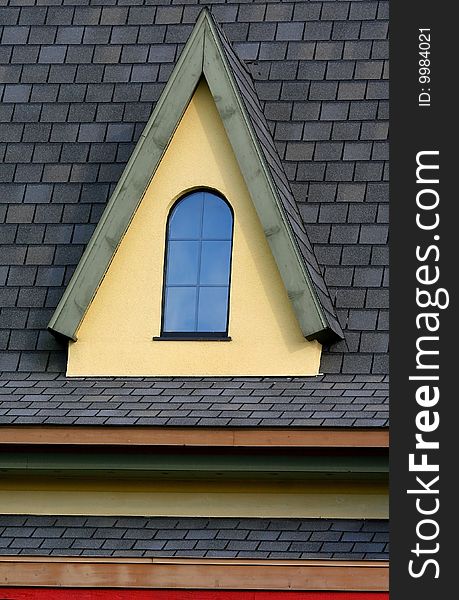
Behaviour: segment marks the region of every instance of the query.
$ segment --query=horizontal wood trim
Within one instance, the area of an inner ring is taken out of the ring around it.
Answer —
[[[110,559],[53,557],[7,557],[0,557],[0,580],[4,586],[67,587],[155,588],[210,589],[297,591],[308,590],[384,592],[388,590],[388,562],[367,561],[292,561],[221,559],[176,559],[156,558],[142,559],[114,558]]]
[[[359,429],[355,430],[319,429],[307,429],[309,430],[262,428],[252,429],[216,428],[114,427],[49,426],[12,426],[0,428],[0,444],[29,444],[98,445],[145,445],[246,447],[290,447],[387,448],[389,444],[389,433],[387,429]]]
[[[330,518],[353,519],[388,519],[388,493],[353,493],[335,494],[295,493],[290,494],[270,493],[217,492],[204,494],[180,492],[170,493],[115,492],[108,490],[104,492],[83,492],[76,489],[72,491],[0,491],[0,512],[5,514],[78,515],[86,514],[110,516],[124,515],[129,516],[199,517],[206,518],[214,517],[255,518]]]
[[[252,591],[192,590],[113,590],[88,588],[84,589],[72,588],[57,589],[47,588],[0,588],[3,600],[388,600],[388,593],[368,592],[330,592]]]

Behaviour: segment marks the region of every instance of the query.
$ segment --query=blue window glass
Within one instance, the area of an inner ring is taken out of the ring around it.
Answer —
[[[207,191],[197,191],[186,196],[177,203],[172,210],[168,221],[162,333],[168,335],[180,334],[195,337],[204,334],[217,335],[227,335],[233,226],[232,212],[228,204],[217,195]]]

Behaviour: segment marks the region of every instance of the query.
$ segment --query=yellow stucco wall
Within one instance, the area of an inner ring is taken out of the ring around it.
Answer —
[[[97,292],[77,332],[77,342],[70,342],[67,374],[71,376],[124,375],[128,376],[145,375],[317,375],[319,367],[321,346],[318,342],[307,342],[302,334],[235,157],[207,85],[202,81],[189,105]],[[197,342],[151,341],[160,334],[165,235],[167,216],[174,202],[186,192],[200,187],[209,187],[220,191],[232,205],[235,215],[230,304],[229,342]]]
[[[301,482],[283,481],[279,482],[247,481],[242,482],[204,481],[199,482],[185,481],[106,480],[26,478],[5,478],[0,483],[0,512],[6,514],[123,515],[169,516],[237,517],[362,518],[388,519],[388,493],[387,484],[380,482]]]

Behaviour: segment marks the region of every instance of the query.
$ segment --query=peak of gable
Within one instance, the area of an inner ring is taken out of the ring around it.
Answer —
[[[334,313],[332,303],[304,227],[250,77],[221,30],[206,9],[204,9],[149,120],[70,282],[49,324],[49,330],[75,341],[78,328],[98,288],[181,119],[200,80],[204,77],[212,94],[277,265],[303,334],[307,339],[329,344],[344,336]]]

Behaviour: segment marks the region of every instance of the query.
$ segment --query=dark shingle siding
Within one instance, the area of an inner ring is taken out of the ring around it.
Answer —
[[[4,25],[0,47],[0,95],[0,156],[5,156],[0,175],[0,205],[0,223],[10,225],[2,229],[0,261],[5,270],[0,307],[4,353],[0,355],[0,369],[62,370],[67,349],[46,339],[46,319],[37,319],[37,308],[51,314],[101,213],[96,203],[105,204],[132,150],[131,141],[137,139],[168,76],[168,69],[176,59],[202,6],[196,2],[164,2],[157,6],[36,6],[0,7],[0,21]],[[283,3],[230,1],[209,5],[239,54],[246,59],[303,218],[307,218],[307,229],[349,343],[334,346],[324,357],[321,370],[332,372],[380,373],[386,369],[387,358],[381,336],[368,333],[386,330],[386,276],[378,285],[381,269],[387,267],[385,220],[380,209],[389,198],[384,166],[388,147],[382,145],[387,135],[387,2],[289,2]],[[31,287],[29,271],[14,271],[10,279],[6,270],[24,265],[38,266],[43,290]],[[13,326],[34,331],[19,351],[8,330]],[[64,269],[64,278],[51,276],[50,267]],[[316,204],[336,206],[336,211],[315,210]],[[348,224],[354,229],[348,237],[339,228]],[[52,229],[62,219],[68,228]],[[342,272],[330,269],[342,265]],[[357,295],[348,294],[356,286]],[[352,312],[360,311],[359,321]]]
[[[157,556],[194,557],[275,558],[282,552],[282,558],[317,559],[322,558],[340,559],[363,560],[388,560],[388,522],[381,520],[283,519],[214,518],[96,517],[0,515],[0,555],[27,555],[35,548],[34,555],[94,556],[94,549],[99,549],[98,556],[135,556],[142,557]]]
[[[81,378],[69,380],[62,376],[45,373],[41,375],[34,373],[27,377],[19,373],[13,378],[6,372],[0,382],[0,425],[15,424],[80,425],[136,425],[194,426],[267,427],[385,427],[388,423],[388,377],[363,375],[333,375],[305,378],[222,378],[216,379],[194,378],[139,378],[131,379],[109,378]],[[343,367],[346,373],[366,372],[359,360],[365,360],[366,355],[345,356]],[[385,348],[387,344],[387,333],[370,333],[380,336],[376,341],[365,339],[365,343],[374,343]],[[4,353],[14,369],[18,366],[19,352]],[[47,352],[22,355],[24,361],[31,356],[36,360],[46,360]],[[20,348],[28,341],[18,338],[16,343]],[[46,340],[39,339],[38,347],[46,346]]]

